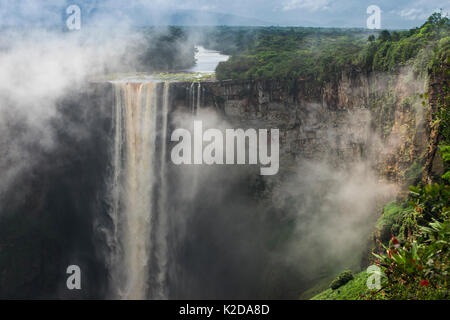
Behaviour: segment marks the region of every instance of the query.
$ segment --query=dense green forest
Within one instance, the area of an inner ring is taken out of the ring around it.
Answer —
[[[414,63],[414,67],[417,72],[423,72],[428,65],[449,49],[450,43],[450,34],[449,19],[438,13],[434,13],[423,26],[406,31],[392,31],[384,30],[379,33],[372,33],[361,30],[353,30],[309,28],[275,28],[243,29],[231,32],[228,36],[226,28],[217,30],[210,39],[222,39],[219,45],[214,46],[219,50],[226,46],[231,49],[222,51],[234,54],[227,62],[223,62],[217,67],[216,75],[219,80],[230,79],[258,79],[301,78],[319,82],[329,81],[339,76],[342,71],[369,73],[373,71],[393,71],[409,63]]]

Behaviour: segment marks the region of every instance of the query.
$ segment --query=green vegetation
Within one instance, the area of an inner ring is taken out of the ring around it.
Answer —
[[[374,253],[375,263],[379,266],[386,277],[382,282],[382,289],[373,291],[368,290],[365,281],[367,277],[363,271],[352,280],[337,290],[327,289],[311,299],[450,299],[448,289],[450,269],[449,261],[450,229],[450,193],[449,180],[450,172],[449,168],[450,160],[450,137],[448,133],[448,119],[449,115],[448,90],[444,89],[445,93],[441,98],[443,103],[439,104],[438,116],[435,122],[442,137],[439,149],[447,172],[442,177],[442,181],[424,185],[410,186],[409,200],[403,203],[394,201],[384,207],[382,215],[376,224],[383,253]],[[418,171],[417,167],[423,168],[417,164],[413,164],[410,171]]]
[[[215,74],[213,73],[204,73],[188,72],[185,72],[181,73],[162,73],[152,74],[152,77],[154,77],[159,80],[166,81],[184,81],[188,82],[203,81],[214,80],[215,78]]]
[[[172,81],[183,82],[192,82],[214,80],[216,75],[213,73],[207,73],[185,72],[175,73],[167,72],[151,73],[139,72],[131,73],[113,73],[93,80],[98,81],[146,81],[144,80],[153,81],[163,81],[168,82]]]
[[[434,13],[423,26],[407,31],[382,31],[377,38],[372,34],[359,30],[320,29],[308,28],[266,28],[258,29],[252,32],[244,30],[237,32],[239,36],[235,34],[233,38],[235,42],[233,51],[234,55],[226,62],[220,63],[216,70],[218,79],[295,79],[302,78],[321,83],[335,79],[344,71],[369,73],[375,71],[396,71],[406,65],[412,65],[417,73],[427,72],[427,68],[433,68],[450,46],[450,26],[449,19],[440,13]],[[242,45],[243,41],[237,39],[245,39],[246,46]]]
[[[421,201],[429,195],[431,189],[437,190],[440,188],[429,188],[429,184],[422,190],[429,189],[425,194],[417,197],[418,208],[411,214],[406,214],[403,218],[409,220],[407,229],[397,237],[393,236],[388,246],[384,246],[386,253],[382,255],[374,254],[378,258],[377,263],[383,270],[388,279],[381,292],[388,299],[448,299],[448,275],[450,270],[449,261],[450,227],[449,192],[447,187],[447,198],[438,211],[438,206],[432,206],[432,210],[440,213],[437,219],[433,218],[431,222],[423,223],[425,211],[421,210]],[[376,294],[373,298],[379,298]]]
[[[348,282],[353,279],[353,276],[352,271],[348,270],[341,272],[331,283],[330,286],[331,289],[335,290],[344,285]]]
[[[406,178],[408,179],[409,183],[415,184],[418,183],[421,175],[422,174],[423,166],[420,161],[416,160],[411,166],[405,173]]]
[[[450,299],[448,288],[450,269],[449,261],[450,229],[450,188],[448,184],[450,157],[450,138],[448,134],[448,122],[440,117],[449,115],[448,90],[441,99],[447,103],[440,104],[439,116],[436,122],[443,137],[440,146],[441,157],[447,170],[442,177],[442,181],[424,185],[411,186],[408,201],[403,203],[391,202],[384,207],[383,214],[376,224],[376,228],[380,233],[379,237],[383,253],[373,253],[376,259],[375,263],[380,267],[386,277],[383,282],[380,290],[374,291],[368,291],[363,282],[351,281],[336,293],[329,289],[314,297],[314,299]]]
[[[445,170],[444,175],[436,182],[424,185],[420,184],[410,187],[409,201],[400,206],[392,202],[386,206],[382,217],[377,224],[377,228],[381,225],[385,228],[390,226],[391,234],[390,240],[383,242],[383,254],[373,254],[377,259],[376,263],[381,267],[387,278],[381,290],[370,297],[377,299],[381,297],[388,299],[450,299],[448,288],[450,269],[449,261],[450,229],[450,189],[449,184],[450,170],[450,143],[449,124],[450,110],[448,85],[444,84],[438,103],[438,109],[434,121],[434,125],[441,138],[439,148]],[[448,69],[444,67],[440,69],[433,68],[433,72],[438,72],[438,75],[448,76]],[[448,50],[445,56],[441,56],[442,63],[448,64]],[[438,64],[435,60],[434,65]]]
[[[355,54],[362,50],[367,34],[362,31],[354,31],[314,29],[303,28],[299,29],[293,28],[268,28],[259,32],[252,47],[239,54],[234,55],[226,62],[220,63],[216,70],[218,79],[265,79],[286,78],[290,79],[301,78],[322,81],[329,80],[338,69],[351,64]],[[336,51],[341,54],[336,56]]]
[[[405,173],[406,180],[416,185],[409,187],[410,192],[407,200],[390,202],[384,207],[382,215],[376,224],[376,234],[380,243],[373,262],[379,266],[385,276],[379,290],[369,291],[363,279],[363,273],[359,274],[352,280],[337,290],[328,289],[317,295],[312,299],[450,299],[448,290],[450,267],[449,263],[450,225],[450,113],[449,75],[450,53],[449,19],[435,12],[423,26],[408,31],[394,32],[383,31],[377,38],[371,36],[351,67],[362,72],[382,71],[394,74],[404,66],[412,66],[414,73],[437,79],[440,85],[436,93],[436,87],[429,87],[434,91],[435,106],[431,113],[431,129],[437,138],[437,142],[431,142],[430,148],[439,150],[435,153],[442,157],[444,173],[440,178],[429,171],[424,172],[425,167],[423,159],[417,159]],[[425,100],[421,103],[427,107],[428,92],[419,97]],[[403,102],[403,108],[411,108],[412,101]],[[381,113],[395,110],[384,103],[387,109]],[[434,181],[426,184],[423,175]],[[386,133],[390,131],[391,124],[386,123]]]
[[[448,165],[449,162],[450,164],[450,146],[448,145],[441,145],[440,148],[440,152],[442,156],[444,163],[446,163]],[[442,176],[443,180],[447,182],[447,183],[450,182],[450,170],[446,170],[448,171]]]
[[[299,297],[299,300],[308,300],[328,289],[329,289],[330,283],[333,279],[333,276],[330,276],[327,272],[327,274],[318,279],[315,279],[313,287],[311,287],[308,289],[302,292]]]
[[[376,224],[376,229],[379,233],[379,239],[383,242],[388,242],[392,234],[399,234],[402,224],[402,217],[406,215],[411,213],[413,210],[406,205],[397,204],[396,200],[387,204],[383,209],[383,214],[378,220]]]
[[[311,298],[311,300],[360,300],[366,298],[368,291],[366,283],[368,276],[365,271],[359,273],[354,276],[354,278],[335,290],[330,288],[322,292]]]

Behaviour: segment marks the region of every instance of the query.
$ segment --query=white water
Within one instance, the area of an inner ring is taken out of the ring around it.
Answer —
[[[166,151],[167,119],[169,99],[169,84],[164,84],[162,114],[161,154],[157,155],[157,84],[152,82],[136,83],[116,82],[114,86],[116,100],[114,117],[115,117],[114,145],[112,167],[112,176],[111,205],[110,216],[113,223],[113,228],[108,242],[111,249],[110,265],[111,279],[115,298],[124,299],[145,299],[149,297],[149,276],[153,271],[149,266],[158,265],[155,272],[156,288],[151,288],[154,297],[162,299],[167,298],[166,286],[167,246],[167,228],[166,205],[167,201],[166,164]],[[154,199],[155,189],[159,187],[159,199]],[[160,163],[160,173],[156,173],[155,164]],[[156,257],[157,261],[151,262],[152,257]],[[155,220],[159,224],[154,227]]]
[[[166,162],[167,146],[168,115],[169,99],[170,90],[169,83],[164,83],[162,117],[163,115],[162,136],[162,142],[161,163],[160,178],[161,184],[160,188],[161,192],[160,194],[159,209],[160,214],[159,217],[157,245],[159,250],[157,254],[158,260],[158,270],[157,283],[159,287],[157,291],[157,298],[162,299],[167,299],[167,292],[166,288],[167,274],[168,251],[167,240],[168,221],[167,214],[167,198],[168,192],[167,187],[167,164]]]
[[[122,299],[168,299],[168,231],[169,227],[168,212],[168,179],[167,160],[168,118],[170,99],[170,83],[164,82],[162,88],[160,83],[145,80],[137,81],[127,79],[113,82],[115,94],[114,117],[114,143],[112,154],[110,185],[110,209],[109,213],[112,223],[111,230],[107,230],[107,243],[111,252],[108,258],[113,298]],[[199,116],[202,104],[202,87],[200,82],[193,82],[189,90],[189,107],[193,116]],[[198,183],[198,173],[196,168],[192,180],[194,188]]]
[[[199,81],[197,91],[197,97],[196,114],[197,116],[200,115],[201,104],[201,100],[202,96],[201,93],[202,87],[201,89],[201,84]]]
[[[212,50],[208,50],[201,46],[196,46],[197,50],[195,56],[196,62],[195,66],[187,70],[189,72],[211,73],[215,72],[216,66],[221,62],[229,60],[229,55],[224,55],[217,51]]]

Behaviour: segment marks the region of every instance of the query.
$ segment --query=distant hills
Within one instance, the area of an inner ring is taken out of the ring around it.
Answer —
[[[141,7],[115,8],[81,6],[82,25],[104,25],[125,24],[138,27],[147,26],[164,26],[168,25],[183,26],[217,26],[221,25],[232,26],[270,26],[275,24],[268,21],[230,14],[213,12],[198,10],[184,10],[158,11],[158,8]],[[0,26],[34,26],[38,25],[47,27],[64,25],[68,16],[65,11],[66,7],[47,6],[43,11],[24,14],[18,11],[6,12],[3,13],[5,19],[0,22]]]
[[[93,9],[88,13],[86,21],[89,24],[98,24],[109,23],[115,20],[123,22],[125,21],[134,26],[172,25],[177,26],[216,26],[220,25],[235,26],[269,26],[273,24],[269,22],[257,19],[228,14],[212,12],[192,10],[177,10],[169,12],[152,12],[152,10],[135,8],[127,8],[123,9]]]
[[[213,26],[217,25],[240,26],[268,26],[273,25],[273,23],[253,18],[244,17],[230,14],[219,13],[202,11],[188,10],[178,10],[168,15],[167,20],[169,25],[190,26],[198,26],[202,25]]]

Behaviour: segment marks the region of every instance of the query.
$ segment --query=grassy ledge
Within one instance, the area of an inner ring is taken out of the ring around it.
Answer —
[[[119,81],[142,82],[157,82],[161,81],[166,82],[188,82],[211,81],[215,81],[215,73],[190,72],[168,73],[170,72],[155,73],[135,72],[133,73],[117,73],[109,74],[97,77],[93,80],[97,82],[112,81]]]
[[[354,275],[354,279],[349,281],[349,282],[335,290],[330,288],[318,294],[311,298],[311,300],[361,300],[368,293],[368,289],[366,284],[368,276],[366,272],[364,271]]]

